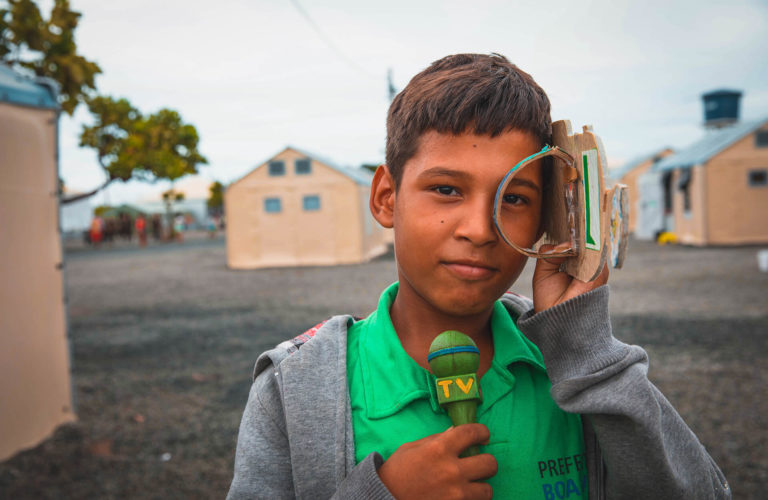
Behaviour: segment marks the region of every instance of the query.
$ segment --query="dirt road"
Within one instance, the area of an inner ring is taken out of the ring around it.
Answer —
[[[66,273],[73,376],[79,422],[59,429],[51,439],[0,464],[0,498],[223,498],[230,482],[238,424],[247,396],[252,365],[260,352],[338,312],[364,315],[374,309],[380,291],[397,277],[392,257],[357,266],[231,271],[225,267],[225,247],[218,241],[145,250],[83,250],[66,255]],[[728,476],[736,498],[763,498],[768,486],[768,397],[768,273],[758,273],[755,247],[698,249],[632,242],[626,269],[612,272],[611,312],[617,338],[645,346],[651,357],[650,376],[681,413]],[[514,290],[530,295],[530,265]]]

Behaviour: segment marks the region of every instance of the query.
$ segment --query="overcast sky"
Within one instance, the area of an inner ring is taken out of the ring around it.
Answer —
[[[355,0],[221,0],[217,2],[190,0],[71,0],[71,7],[83,14],[76,34],[80,52],[100,65],[104,73],[96,80],[100,93],[126,98],[147,114],[167,106],[180,112],[184,120],[196,126],[201,138],[200,149],[210,162],[200,169],[202,176],[227,183],[242,176],[287,145],[294,145],[349,166],[382,162],[388,101],[386,73],[390,67],[398,90],[416,73],[441,56],[459,52],[501,53],[531,74],[548,93],[553,105],[553,119],[569,118],[575,127],[590,123],[603,140],[611,167],[667,146],[682,148],[703,135],[701,93],[722,87],[743,90],[742,119],[768,118],[768,3],[762,0],[696,1],[653,0],[541,1],[390,0],[384,3]],[[60,133],[60,171],[70,189],[84,190],[97,186],[105,177],[90,150],[76,147],[81,124],[89,118],[83,105],[72,119],[63,114]],[[127,203],[159,190],[159,185],[117,183],[93,202]]]

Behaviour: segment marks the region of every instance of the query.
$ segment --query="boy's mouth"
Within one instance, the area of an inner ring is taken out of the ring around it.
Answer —
[[[480,261],[466,260],[457,260],[453,261],[445,261],[441,262],[450,272],[461,279],[468,280],[481,280],[490,278],[498,272],[498,269]]]

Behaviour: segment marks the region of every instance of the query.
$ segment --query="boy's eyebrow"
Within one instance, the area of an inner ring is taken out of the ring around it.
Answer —
[[[509,181],[509,185],[525,186],[530,188],[540,193],[542,189],[538,185],[531,181],[526,179],[519,179],[514,177]]]
[[[444,167],[438,167],[433,167],[423,171],[419,175],[419,177],[439,177],[444,176],[458,178],[463,179],[467,179],[472,176],[469,173]]]
[[[460,179],[469,179],[472,175],[463,171],[438,166],[427,169],[420,173],[418,177],[443,177],[445,176]],[[538,193],[542,192],[540,186],[529,180],[514,177],[510,180],[508,185],[522,186],[529,187]]]

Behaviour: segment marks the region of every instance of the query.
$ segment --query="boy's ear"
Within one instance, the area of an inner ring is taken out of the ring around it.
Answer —
[[[371,187],[370,199],[369,204],[372,215],[384,228],[393,228],[395,193],[395,183],[386,165],[380,165],[375,172]]]

